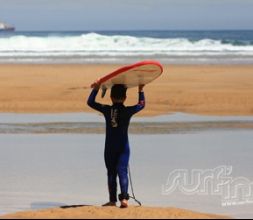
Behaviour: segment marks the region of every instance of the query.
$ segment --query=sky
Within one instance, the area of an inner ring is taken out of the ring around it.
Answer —
[[[58,31],[69,30],[142,30],[194,30],[247,29],[253,29],[253,0],[0,0],[0,20],[11,24],[21,31],[28,30],[54,30]]]

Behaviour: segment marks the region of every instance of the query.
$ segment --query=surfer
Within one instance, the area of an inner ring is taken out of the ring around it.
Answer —
[[[106,137],[104,157],[107,170],[108,180],[108,186],[110,198],[109,202],[102,206],[116,206],[117,200],[117,175],[119,178],[121,193],[118,197],[121,203],[121,208],[128,208],[128,202],[129,198],[128,189],[129,182],[128,175],[128,168],[130,152],[128,136],[128,129],[131,117],[138,112],[145,108],[145,98],[143,89],[144,85],[139,86],[139,101],[137,105],[129,107],[124,106],[124,103],[127,97],[126,95],[127,89],[124,85],[114,85],[111,90],[111,94],[112,106],[100,104],[95,101],[97,95],[100,88],[100,84],[95,82],[92,86],[93,89],[89,97],[87,104],[92,108],[100,112],[104,115],[106,122]]]

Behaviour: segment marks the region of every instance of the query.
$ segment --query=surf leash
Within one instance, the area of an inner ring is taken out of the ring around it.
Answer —
[[[132,196],[130,196],[128,197],[132,199],[140,206],[142,206],[142,203],[138,200],[137,200],[133,189],[133,185],[131,173],[130,164],[128,167],[129,175],[130,187],[131,185]]]

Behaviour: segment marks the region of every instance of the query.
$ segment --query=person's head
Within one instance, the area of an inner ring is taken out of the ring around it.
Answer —
[[[113,86],[111,90],[111,99],[114,105],[116,103],[122,103],[122,105],[125,101],[127,97],[126,95],[127,89],[125,85],[117,84]]]

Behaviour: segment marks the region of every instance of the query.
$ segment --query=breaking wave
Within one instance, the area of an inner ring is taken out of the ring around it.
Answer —
[[[109,36],[95,33],[88,33],[75,36],[34,36],[16,35],[5,37],[4,36],[0,37],[0,57],[5,58],[12,58],[10,57],[20,58],[24,57],[29,58],[35,58],[42,57],[46,58],[53,57],[81,57],[85,58],[90,57],[114,57],[155,56],[159,56],[163,57],[170,56],[224,56],[228,55],[253,56],[253,42],[249,41],[221,40],[207,39],[193,40],[185,38],[163,38],[141,37],[118,35]]]

